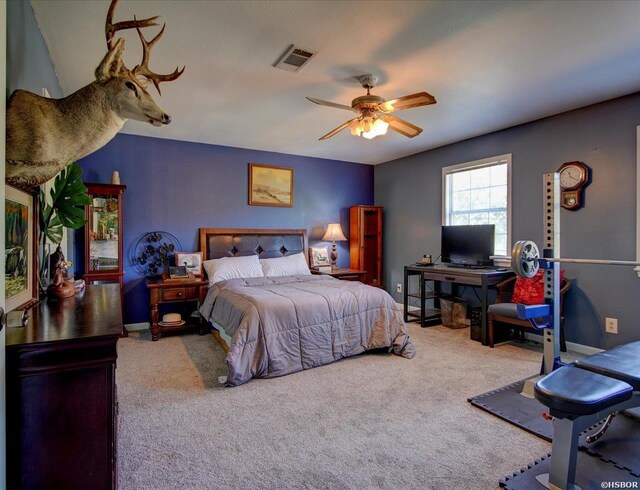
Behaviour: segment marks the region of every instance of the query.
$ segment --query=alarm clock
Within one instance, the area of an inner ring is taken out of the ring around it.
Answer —
[[[563,163],[558,170],[561,190],[561,206],[566,209],[571,210],[578,210],[583,206],[584,198],[584,189],[590,182],[591,171],[589,167],[580,161]]]

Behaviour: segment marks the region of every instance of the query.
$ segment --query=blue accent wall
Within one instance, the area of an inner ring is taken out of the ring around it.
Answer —
[[[563,162],[580,160],[592,168],[592,182],[585,190],[585,207],[578,211],[561,210],[561,250],[564,257],[599,259],[636,260],[636,126],[640,125],[640,93],[626,96],[378,165],[375,169],[375,203],[385,207],[384,246],[384,281],[387,291],[395,291],[395,285],[403,281],[403,266],[414,262],[425,253],[439,256],[442,219],[442,167],[512,153],[512,241],[531,239],[542,245],[543,210],[542,189],[543,174],[557,170]],[[572,282],[565,306],[566,340],[603,349],[640,339],[640,280],[631,267],[567,264],[562,265]],[[618,318],[619,335],[604,333],[605,317]]]
[[[185,251],[198,251],[198,227],[244,228],[307,228],[310,245],[319,242],[328,223],[340,222],[347,238],[349,230],[349,207],[358,204],[373,204],[373,167],[361,164],[276,153],[129,135],[119,134],[101,149],[79,162],[84,171],[83,180],[87,182],[108,183],[114,170],[119,170],[122,184],[127,186],[124,196],[125,306],[125,324],[149,321],[148,294],[143,278],[132,265],[130,259],[131,249],[145,232],[160,230],[170,232],[179,239]],[[294,208],[248,206],[248,163],[271,164],[294,168]],[[338,242],[338,266],[349,266],[348,242]],[[82,254],[76,251],[77,271],[81,269]]]

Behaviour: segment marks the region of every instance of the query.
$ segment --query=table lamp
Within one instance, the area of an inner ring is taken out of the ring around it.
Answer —
[[[332,223],[327,226],[326,232],[322,239],[324,241],[332,241],[331,262],[332,268],[335,269],[337,268],[336,262],[337,260],[337,248],[335,242],[338,241],[346,241],[347,239],[342,232],[341,227],[339,223]]]

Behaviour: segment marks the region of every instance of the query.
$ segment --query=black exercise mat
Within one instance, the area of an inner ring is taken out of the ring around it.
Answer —
[[[500,388],[468,399],[470,403],[485,411],[548,441],[552,441],[553,431],[553,424],[542,417],[542,412],[547,412],[548,408],[532,398],[526,397],[520,394],[526,380],[522,380]],[[584,432],[581,436],[579,442],[580,449],[595,457],[594,460],[598,458],[628,472],[636,477],[640,477],[640,418],[636,409],[627,411],[636,416],[631,416],[620,414],[615,417],[610,426],[601,439],[592,444],[587,444],[585,440],[587,436],[597,431],[600,423]]]
[[[548,441],[552,441],[553,429],[553,424],[542,417],[542,413],[549,410],[534,398],[530,398],[520,394],[526,380],[522,380],[468,399],[471,404],[529,432]]]
[[[584,452],[579,452],[577,461],[576,484],[584,490],[598,490],[602,488],[609,488],[603,486],[603,482],[639,482],[640,478],[631,474],[627,471],[617,467],[611,463],[589,455]],[[535,477],[549,472],[549,454],[532,463],[519,471],[499,482],[500,487],[510,490],[540,490],[544,488]]]
[[[601,424],[584,432],[581,436],[579,442],[580,448],[590,454],[598,457],[604,461],[612,463],[618,467],[626,470],[636,477],[640,477],[640,419],[623,414],[618,414],[613,420],[610,427],[600,439],[594,443],[588,445],[585,440],[588,435],[593,433]]]

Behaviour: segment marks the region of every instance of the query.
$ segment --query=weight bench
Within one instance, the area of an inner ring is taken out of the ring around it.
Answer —
[[[606,419],[600,430],[586,440],[592,443],[603,435],[617,412],[640,406],[640,340],[597,354],[580,359],[572,365],[567,365],[555,370],[537,382],[534,389],[535,398],[541,403],[549,408],[549,413],[553,417],[554,431],[549,474],[536,477],[540,483],[553,490],[580,490],[575,481],[578,441],[581,433],[601,420]]]

